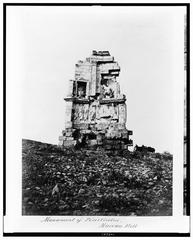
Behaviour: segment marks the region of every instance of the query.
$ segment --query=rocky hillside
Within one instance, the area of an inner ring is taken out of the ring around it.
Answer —
[[[103,215],[152,216],[157,216],[172,215],[172,155],[168,154],[131,152],[126,150],[120,154],[114,155],[103,150],[69,149],[62,150],[57,146],[24,139],[22,143],[23,150],[22,153],[22,172],[23,176],[22,181],[22,185],[23,215]]]

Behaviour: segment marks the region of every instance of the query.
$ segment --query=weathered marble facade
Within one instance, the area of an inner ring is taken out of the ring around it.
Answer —
[[[128,131],[126,128],[126,97],[120,91],[120,86],[116,79],[119,75],[120,69],[118,63],[114,61],[114,57],[110,56],[109,51],[93,51],[92,55],[84,61],[79,61],[75,66],[75,79],[70,81],[69,89],[66,99],[65,97],[66,105],[66,116],[65,129],[59,139],[59,144],[63,146],[74,146],[78,144],[89,147],[90,146],[100,146],[106,149],[126,149],[132,145],[132,140],[129,139],[129,135],[132,135],[132,131]]]

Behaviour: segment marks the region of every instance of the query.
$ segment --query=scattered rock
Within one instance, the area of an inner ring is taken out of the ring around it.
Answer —
[[[167,153],[163,154],[154,153],[149,156],[144,154],[131,152],[126,150],[119,154],[115,155],[104,151],[103,149],[94,151],[90,150],[61,149],[57,146],[42,143],[29,140],[23,140],[23,173],[22,177],[23,197],[23,215],[89,215],[152,216],[168,216],[172,215],[172,155]]]

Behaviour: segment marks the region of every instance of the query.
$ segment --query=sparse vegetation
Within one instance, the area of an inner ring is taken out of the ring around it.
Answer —
[[[168,153],[150,153],[132,152],[125,150],[121,154],[115,155],[108,153],[103,150],[69,149],[62,150],[58,146],[27,140],[23,140],[23,179],[23,189],[22,193],[23,203],[23,208],[22,213],[25,215],[96,215],[159,216],[165,216],[172,215],[172,155]]]

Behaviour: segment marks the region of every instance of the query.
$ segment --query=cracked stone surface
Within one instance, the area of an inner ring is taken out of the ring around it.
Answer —
[[[62,136],[59,137],[59,145],[66,147],[76,146],[99,147],[111,150],[122,150],[126,149],[133,144],[129,136],[132,135],[132,131],[126,129],[126,96],[120,92],[120,86],[117,78],[120,72],[120,67],[108,51],[93,51],[91,56],[84,61],[79,61],[75,66],[75,74],[74,79],[69,81],[69,86],[68,93],[65,99],[66,103],[66,111],[65,128],[62,132]]]

